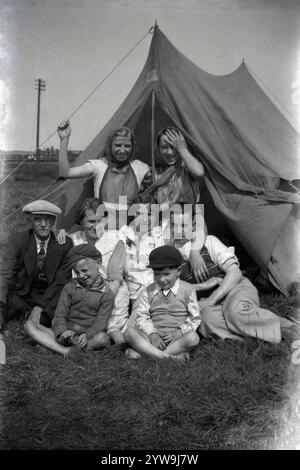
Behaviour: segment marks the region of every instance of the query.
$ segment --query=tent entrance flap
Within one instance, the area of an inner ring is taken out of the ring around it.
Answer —
[[[134,131],[136,140],[136,157],[151,166],[152,144],[152,134],[154,134],[153,144],[155,149],[156,142],[155,138],[159,131],[165,127],[171,126],[175,126],[174,122],[168,114],[163,109],[157,96],[154,91],[150,93],[150,95],[139,115],[137,120],[135,115],[134,118],[130,119],[125,124]],[[155,95],[154,110],[152,104],[153,94]],[[154,125],[152,130],[152,116],[154,113]],[[157,166],[157,161],[155,163]]]

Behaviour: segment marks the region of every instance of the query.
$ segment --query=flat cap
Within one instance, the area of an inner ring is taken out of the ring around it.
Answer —
[[[80,244],[71,248],[68,254],[69,265],[71,266],[83,259],[88,258],[96,260],[101,262],[102,260],[102,256],[100,252],[95,248],[95,246],[85,243],[86,244]]]
[[[62,213],[61,209],[52,203],[49,202],[45,200],[38,200],[31,202],[23,207],[22,211],[25,213],[36,214],[42,214],[56,216],[60,215]]]
[[[184,262],[184,260],[179,250],[178,250],[172,246],[162,246],[152,250],[149,256],[149,263],[147,267],[154,269],[169,267],[177,267],[181,266]]]

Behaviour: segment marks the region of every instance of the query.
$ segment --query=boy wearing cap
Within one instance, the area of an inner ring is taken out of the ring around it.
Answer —
[[[64,245],[58,244],[52,231],[57,215],[61,214],[61,210],[55,205],[45,200],[37,200],[25,206],[23,212],[30,215],[31,229],[14,234],[10,238],[4,251],[0,269],[0,315],[2,319],[1,325],[4,326],[4,321],[16,316],[30,314],[24,326],[26,333],[41,344],[55,342],[51,329],[44,326],[50,326],[61,289],[72,275],[67,263],[67,254],[72,245],[70,240]]]
[[[99,273],[99,268],[101,264],[101,255],[97,249],[93,246],[88,244],[80,244],[71,249],[69,255],[69,263],[76,273],[77,277],[66,284],[61,293],[53,320],[52,325],[57,342],[61,344],[65,349],[61,352],[65,355],[70,352],[70,346],[75,345],[82,349],[95,350],[106,346],[109,342],[109,337],[107,333],[107,328],[110,316],[114,307],[114,294]]]
[[[129,344],[138,352],[154,358],[168,358],[173,357],[178,358],[189,357],[186,353],[198,345],[199,337],[196,332],[201,322],[198,304],[193,286],[179,279],[183,259],[180,253],[176,248],[169,246],[161,246],[151,252],[149,258],[149,265],[153,270],[155,282],[151,284],[143,290],[134,305],[132,314],[136,319],[136,326],[130,327],[126,330],[125,336]]]

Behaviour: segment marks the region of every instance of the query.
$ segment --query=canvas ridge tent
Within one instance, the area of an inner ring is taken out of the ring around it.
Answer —
[[[141,73],[127,97],[106,125],[76,160],[75,166],[82,164],[91,158],[101,158],[107,136],[118,127],[127,126],[135,131],[138,151],[137,157],[151,165],[151,116],[154,115],[155,133],[163,127],[172,124],[181,129],[188,141],[194,155],[201,159],[205,167],[205,183],[215,207],[222,214],[233,233],[260,268],[263,275],[269,279],[282,293],[287,294],[293,283],[300,281],[300,243],[296,242],[300,225],[299,194],[280,189],[284,181],[300,179],[299,151],[300,139],[296,131],[263,91],[250,73],[244,61],[234,72],[227,75],[216,76],[202,70],[176,49],[156,25],[154,30],[148,57]],[[79,205],[85,197],[93,195],[92,180],[80,179],[66,181],[57,188],[48,199],[58,204],[62,210],[65,218],[59,223],[67,229],[72,225]],[[205,219],[209,220],[210,214],[205,211]]]

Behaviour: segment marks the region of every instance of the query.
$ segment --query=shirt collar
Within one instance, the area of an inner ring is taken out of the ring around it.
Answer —
[[[83,289],[95,291],[104,293],[106,290],[106,283],[102,277],[101,275],[98,275],[95,281],[88,289],[81,285],[81,284],[78,279],[74,279],[74,284],[75,282],[76,287],[83,288]]]
[[[176,297],[178,292],[180,283],[178,278],[175,282],[174,286],[170,289],[166,290],[161,289],[161,288],[156,282],[155,288],[153,294],[154,295],[155,295],[160,291],[164,292],[168,292],[171,291]]]
[[[48,244],[50,240],[51,236],[50,234],[49,237],[45,240],[40,240],[39,237],[38,239],[34,233],[34,236],[35,238],[38,251],[39,251],[41,243],[42,242],[44,242],[44,249],[47,250]]]

